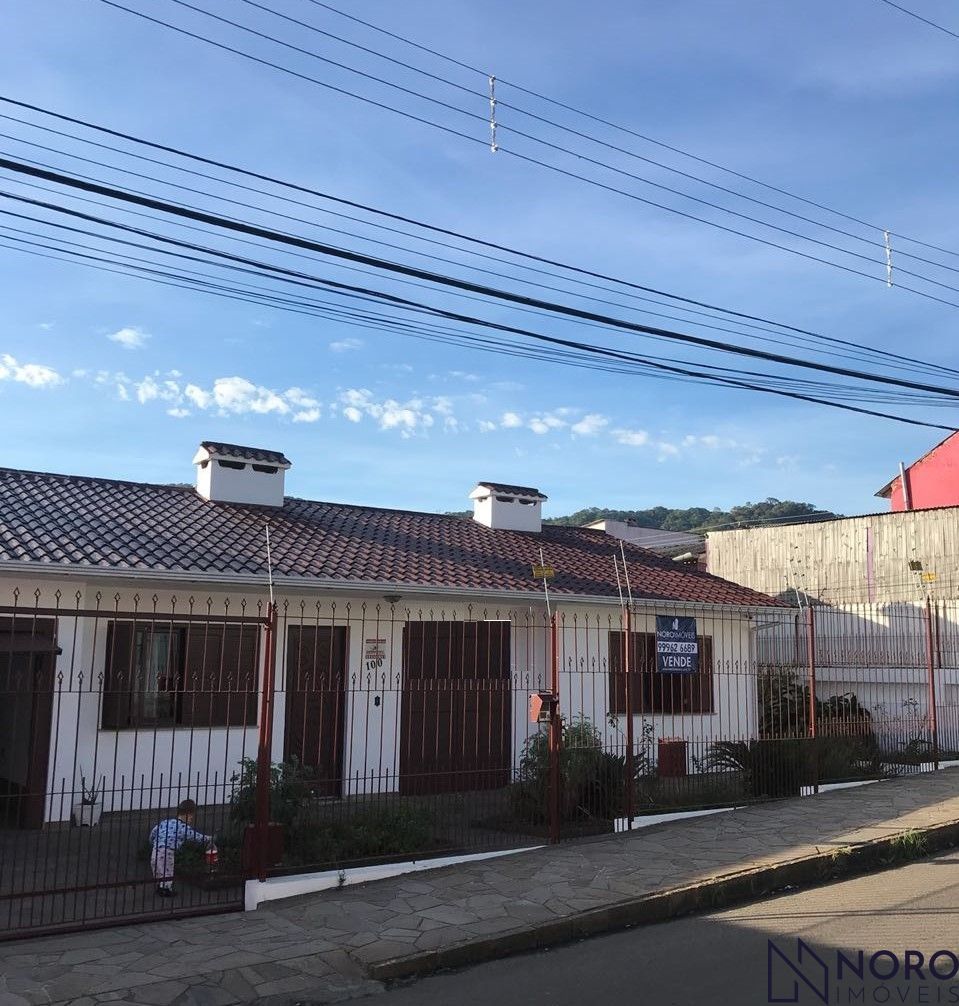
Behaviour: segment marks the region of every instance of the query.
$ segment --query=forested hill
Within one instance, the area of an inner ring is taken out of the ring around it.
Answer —
[[[768,498],[760,502],[748,502],[725,510],[699,507],[679,508],[656,507],[640,510],[621,510],[598,507],[588,507],[565,516],[544,519],[544,523],[579,526],[603,519],[621,520],[644,527],[678,531],[700,531],[719,527],[752,526],[766,522],[785,524],[795,521],[829,519],[840,515],[821,510],[811,503]],[[469,510],[450,515],[470,516]]]

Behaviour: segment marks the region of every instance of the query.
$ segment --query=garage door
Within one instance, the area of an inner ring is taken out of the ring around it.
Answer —
[[[403,688],[401,718],[400,788],[403,793],[420,794],[492,789],[504,786],[510,781],[511,753],[510,626],[509,622],[409,622],[403,630]]]

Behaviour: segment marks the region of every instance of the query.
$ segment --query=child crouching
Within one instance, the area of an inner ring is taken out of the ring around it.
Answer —
[[[153,876],[157,883],[156,893],[163,897],[171,897],[174,893],[173,887],[175,858],[175,853],[187,841],[209,844],[212,838],[197,831],[193,828],[197,806],[193,800],[187,799],[178,804],[176,816],[163,820],[153,828],[150,834],[151,850],[151,867]]]

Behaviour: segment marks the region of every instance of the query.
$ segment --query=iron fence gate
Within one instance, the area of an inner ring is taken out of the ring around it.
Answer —
[[[174,816],[185,799],[198,804],[194,827],[208,836],[229,832],[228,810],[238,765],[256,753],[259,686],[267,612],[242,602],[96,594],[88,607],[80,591],[68,598],[58,591],[47,598],[38,590],[26,596],[14,590],[14,603],[0,608],[0,937],[241,907],[244,876],[239,862],[212,863],[204,847],[186,846],[178,856],[176,897],[160,897],[151,866],[150,831],[162,820]]]
[[[171,594],[53,592],[8,591],[0,608],[0,938],[144,918],[238,909],[247,880],[288,873],[515,848],[640,826],[647,815],[807,794],[826,786],[933,768],[959,758],[959,602],[747,610],[721,606],[561,604],[551,617],[544,608],[428,605],[306,597],[267,601]],[[197,804],[194,827],[216,841],[215,864],[204,841],[188,842],[174,854],[174,898],[157,894],[149,835],[187,799]],[[663,617],[688,632],[684,661],[663,661]],[[542,696],[542,715],[530,718],[530,697]]]

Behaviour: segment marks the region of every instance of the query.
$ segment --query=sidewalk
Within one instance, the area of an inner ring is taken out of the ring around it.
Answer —
[[[384,979],[463,964],[580,936],[733,902],[783,886],[821,880],[836,870],[863,868],[876,845],[912,829],[929,831],[931,847],[959,844],[959,768],[652,827],[634,833],[589,840],[278,902],[248,913],[140,925],[0,945],[0,1006],[34,1003],[130,1003],[226,1006],[243,1002],[332,1002],[380,991]]]

